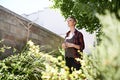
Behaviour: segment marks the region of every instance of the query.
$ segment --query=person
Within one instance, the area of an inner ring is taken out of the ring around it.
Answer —
[[[66,34],[65,39],[65,40],[62,44],[62,48],[66,49],[65,50],[65,58],[66,66],[68,66],[70,74],[71,72],[72,74],[72,68],[71,70],[72,67],[77,70],[79,70],[81,66],[80,62],[76,61],[75,57],[76,58],[81,58],[81,56],[79,52],[78,51],[84,52],[83,51],[84,47],[85,49],[83,34],[76,29],[75,26],[77,21],[76,20],[73,16],[69,17],[68,16],[67,21],[68,25],[70,29]]]

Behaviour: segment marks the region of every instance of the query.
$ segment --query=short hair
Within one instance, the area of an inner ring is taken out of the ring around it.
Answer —
[[[77,22],[76,18],[73,16],[69,16],[67,19],[71,18],[72,19],[76,22]]]

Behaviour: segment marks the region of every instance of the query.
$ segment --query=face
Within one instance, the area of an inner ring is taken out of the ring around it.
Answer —
[[[74,26],[75,26],[76,22],[71,18],[68,18],[67,21],[69,27]]]

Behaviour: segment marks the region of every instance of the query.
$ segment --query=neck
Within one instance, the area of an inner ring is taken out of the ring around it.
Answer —
[[[75,29],[74,25],[73,27],[70,27],[70,31],[73,33],[74,33]]]

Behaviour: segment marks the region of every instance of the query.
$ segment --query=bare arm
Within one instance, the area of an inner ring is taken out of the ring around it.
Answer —
[[[62,47],[63,49],[67,48],[66,44],[64,43],[62,43]]]
[[[72,43],[66,42],[66,46],[69,47],[73,47],[77,49],[80,49],[80,46]]]

